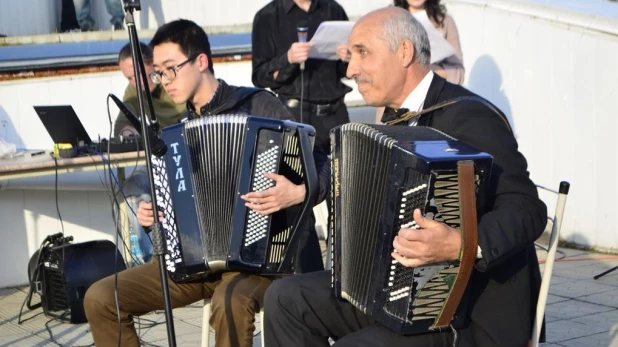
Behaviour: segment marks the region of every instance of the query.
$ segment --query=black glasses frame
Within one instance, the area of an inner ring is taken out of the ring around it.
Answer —
[[[186,64],[195,60],[199,55],[199,53],[178,64],[174,66],[167,68],[162,71],[156,71],[152,72],[149,76],[154,83],[158,84],[162,83],[162,78],[164,77],[170,81],[174,80],[177,76],[178,71]]]

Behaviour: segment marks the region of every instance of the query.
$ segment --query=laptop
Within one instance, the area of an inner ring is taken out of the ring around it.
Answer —
[[[62,105],[60,106],[33,106],[40,119],[51,137],[54,143],[70,143],[75,148],[92,144],[93,143],[71,105]]]
[[[62,105],[60,106],[33,106],[36,112],[52,139],[54,143],[70,143],[76,149],[81,148],[82,153],[86,152],[90,153],[97,152],[121,153],[134,151],[143,149],[143,145],[140,137],[120,138],[113,138],[109,140],[104,139],[100,142],[93,142],[86,131],[71,105]]]

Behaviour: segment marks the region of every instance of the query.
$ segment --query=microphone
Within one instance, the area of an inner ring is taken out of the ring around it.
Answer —
[[[306,20],[300,20],[297,26],[298,42],[307,42],[308,28],[308,24]],[[300,65],[300,70],[304,70],[305,66],[305,62],[301,62]]]
[[[167,146],[156,134],[150,126],[146,125],[147,135],[151,146],[151,150],[152,154],[158,157],[161,157],[166,154],[167,150]],[[109,95],[120,110],[126,117],[137,131],[139,132],[142,137],[144,137],[144,134],[142,134],[141,122],[137,116],[120,100],[113,94],[110,93]]]

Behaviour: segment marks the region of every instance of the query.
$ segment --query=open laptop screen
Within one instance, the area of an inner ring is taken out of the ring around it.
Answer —
[[[71,105],[62,105],[60,106],[33,106],[40,119],[54,142],[55,143],[71,143],[75,148],[81,144],[86,145],[91,144],[91,140]]]

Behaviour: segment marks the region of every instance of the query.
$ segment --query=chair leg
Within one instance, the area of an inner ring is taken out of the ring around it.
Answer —
[[[260,323],[261,333],[260,331],[261,337],[261,346],[264,347],[265,347],[265,340],[264,321],[264,311],[263,307],[260,311]]]
[[[210,299],[204,299],[203,312],[202,336],[201,341],[201,346],[204,347],[209,347],[210,324],[209,323],[211,312],[211,304]]]
[[[204,299],[203,312],[202,336],[201,341],[201,347],[209,347],[210,327],[209,320],[210,322],[211,308],[211,304],[210,299]],[[262,308],[259,313],[260,317],[260,322],[261,346],[263,347],[265,346],[264,327],[264,311]]]
[[[546,305],[552,274],[560,233],[568,191],[570,186],[568,182],[560,182],[560,184],[551,233],[548,248],[548,252],[543,273],[539,295],[537,303],[535,320],[533,326],[531,342],[532,347],[538,347],[541,332],[543,324]]]

